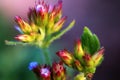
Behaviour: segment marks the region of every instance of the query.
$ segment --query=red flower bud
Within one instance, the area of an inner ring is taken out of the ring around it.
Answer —
[[[66,50],[61,50],[56,53],[63,61],[66,65],[71,66],[72,66],[72,64],[74,60],[74,59],[73,55]]]
[[[53,77],[54,80],[66,80],[66,71],[64,67],[62,62],[58,62],[60,63],[53,63],[52,67]]]

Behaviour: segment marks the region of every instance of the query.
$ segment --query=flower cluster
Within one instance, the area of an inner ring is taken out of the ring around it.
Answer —
[[[92,34],[92,32],[86,27],[85,26],[81,39],[76,41],[74,49],[74,54],[73,54],[70,52],[66,50],[61,50],[56,53],[66,65],[73,68],[78,70],[78,71],[86,73],[88,77],[92,77],[92,74],[95,73],[96,67],[100,64],[103,59],[104,48],[98,48],[100,47],[98,38],[96,38],[98,37],[94,35],[96,34]]]
[[[102,47],[101,49],[100,44],[100,42],[97,36],[90,31],[87,27],[85,27],[80,39],[75,42],[74,53],[70,52],[67,50],[66,49],[58,51],[56,54],[61,58],[61,62],[58,63],[54,62],[50,67],[51,63],[48,54],[47,49],[51,43],[55,40],[59,38],[73,27],[75,23],[75,20],[72,21],[66,28],[61,31],[61,29],[67,18],[66,16],[62,17],[62,1],[60,0],[58,0],[58,2],[56,5],[52,6],[47,4],[43,1],[41,1],[37,4],[36,4],[34,8],[30,8],[29,12],[28,13],[29,22],[24,21],[21,17],[17,16],[15,17],[15,21],[16,21],[18,25],[16,28],[21,34],[16,36],[15,39],[19,41],[16,42],[12,41],[6,41],[6,43],[11,45],[14,44],[28,44],[38,46],[43,52],[46,60],[46,64],[50,64],[48,65],[40,65],[36,62],[31,62],[29,66],[29,70],[32,70],[36,75],[38,79],[39,80],[66,80],[66,70],[64,66],[63,67],[63,63],[72,68],[75,69],[80,72],[74,79],[75,80],[91,80],[94,73],[95,73],[97,65],[98,66],[99,66],[103,59],[104,52],[104,48]]]
[[[38,80],[66,80],[66,70],[63,66],[63,63],[61,62],[57,63],[53,63],[52,67],[45,65],[42,66],[40,65],[36,62],[31,62],[29,66],[29,70],[31,70],[35,73],[38,78]]]
[[[52,42],[56,39],[58,39],[60,37],[66,32],[73,27],[73,26],[75,22],[74,19],[67,28],[62,31],[60,31],[67,18],[66,16],[64,17],[62,17],[62,2],[63,1],[59,0],[57,4],[53,6],[47,4],[43,1],[39,2],[34,8],[30,8],[28,15],[29,21],[29,23],[25,22],[21,17],[17,16],[16,15],[15,20],[19,26],[20,27],[16,27],[16,28],[21,34],[16,36],[15,39],[21,42],[25,43],[34,44],[40,47],[48,47],[51,43]]]

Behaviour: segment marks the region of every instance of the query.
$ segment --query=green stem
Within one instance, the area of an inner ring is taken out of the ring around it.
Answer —
[[[48,50],[47,48],[42,48],[43,53],[45,58],[46,64],[51,66],[51,61]]]

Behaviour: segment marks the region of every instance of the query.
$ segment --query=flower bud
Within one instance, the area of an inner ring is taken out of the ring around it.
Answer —
[[[15,37],[15,39],[23,42],[30,42],[34,41],[35,37],[33,35],[21,34],[23,35],[19,35]]]
[[[101,61],[103,58],[104,48],[101,48],[97,53],[92,56],[92,58],[94,61],[95,66],[99,65]]]
[[[61,50],[56,53],[56,54],[62,59],[65,64],[71,67],[72,67],[73,61],[74,63],[74,59],[73,55],[66,50]]]
[[[23,32],[26,33],[30,33],[32,30],[29,24],[25,22],[20,18],[22,17],[16,16],[15,19],[18,24]]]
[[[60,63],[53,63],[52,67],[53,79],[54,80],[66,80],[66,71],[64,67],[62,62],[58,62]]]
[[[75,60],[74,64],[76,69],[79,71],[82,71],[83,70],[83,66],[81,64],[78,60]]]
[[[38,18],[40,17],[41,23],[41,25],[46,26],[48,22],[48,9],[49,9],[48,5],[45,4],[44,1],[42,2],[37,5],[36,4],[36,9],[35,9],[38,14],[39,17]],[[38,23],[39,23],[39,22],[38,21]]]
[[[84,64],[88,67],[93,67],[94,65],[94,63],[90,55],[91,54],[86,54],[83,56],[83,60],[86,62]]]
[[[74,53],[75,58],[76,58],[83,63],[83,61],[82,57],[84,56],[84,52],[82,48],[82,45],[80,40],[77,40],[75,44]]]

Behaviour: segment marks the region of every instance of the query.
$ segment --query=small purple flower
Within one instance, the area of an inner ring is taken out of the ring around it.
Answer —
[[[32,70],[38,66],[38,63],[36,62],[32,62],[30,63],[28,68],[30,69],[28,70]]]
[[[42,66],[41,66],[40,70],[40,74],[41,80],[51,80],[51,74],[50,67],[46,65]]]
[[[48,76],[50,73],[49,69],[47,68],[42,68],[41,71],[41,75]]]

